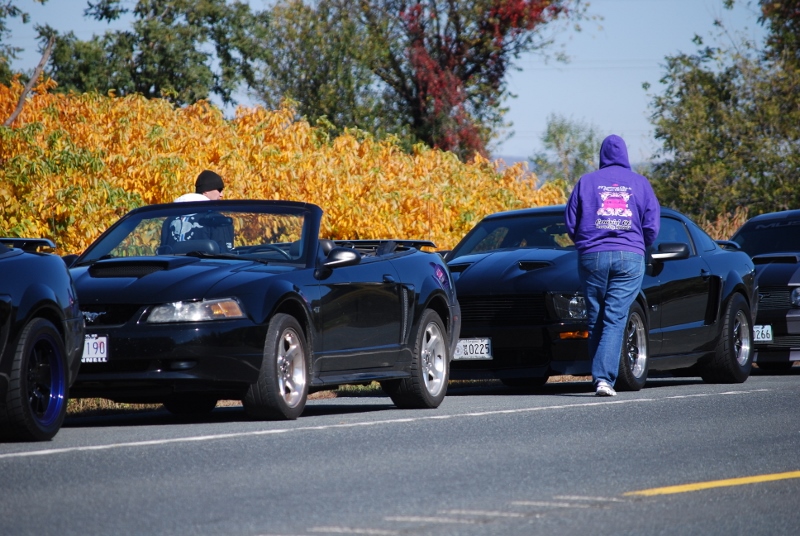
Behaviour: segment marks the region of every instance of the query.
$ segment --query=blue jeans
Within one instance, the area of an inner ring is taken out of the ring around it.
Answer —
[[[592,374],[594,382],[604,381],[613,386],[617,377],[623,340],[629,309],[640,289],[644,273],[644,257],[640,254],[623,251],[609,251],[583,254],[579,258],[579,272],[586,302],[589,337],[589,353],[592,360]]]

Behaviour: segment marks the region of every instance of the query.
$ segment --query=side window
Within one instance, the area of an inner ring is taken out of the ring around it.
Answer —
[[[660,231],[652,247],[656,250],[661,243],[684,243],[689,245],[690,251],[693,255],[695,253],[693,243],[686,227],[680,220],[662,216],[660,224]]]

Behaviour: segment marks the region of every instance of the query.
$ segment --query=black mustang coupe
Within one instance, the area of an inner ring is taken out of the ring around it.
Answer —
[[[79,309],[75,288],[63,260],[54,254],[38,252],[42,248],[55,248],[49,239],[0,238],[0,352],[0,439],[39,441],[52,439],[60,429],[66,414],[69,389],[78,374],[84,337],[84,323]]]
[[[100,397],[122,402],[161,402],[174,414],[202,414],[211,411],[220,399],[241,400],[248,415],[262,419],[295,419],[302,414],[309,393],[341,385],[378,382],[399,408],[437,408],[446,394],[450,362],[460,328],[460,312],[449,270],[439,255],[419,249],[432,243],[397,240],[335,242],[319,238],[322,211],[318,206],[298,202],[237,200],[178,203],[147,206],[131,211],[100,236],[70,267],[87,327],[80,374],[71,393],[72,397]]]
[[[761,370],[783,371],[790,369],[796,361],[800,361],[800,210],[791,210],[759,215],[748,220],[730,239],[753,258],[756,268],[759,287],[759,306],[754,329],[755,361]]]
[[[511,386],[544,384],[551,375],[587,375],[591,373],[587,341],[586,313],[578,273],[577,252],[565,229],[563,205],[498,213],[485,217],[445,257],[453,274],[462,312],[462,328],[451,371],[452,379],[496,378]],[[752,361],[752,328],[756,305],[755,269],[752,261],[746,253],[723,249],[687,217],[669,209],[662,209],[660,233],[650,252],[642,289],[629,313],[617,385],[621,390],[637,390],[643,388],[649,372],[671,370],[672,374],[697,375],[710,382],[744,382],[749,375]]]

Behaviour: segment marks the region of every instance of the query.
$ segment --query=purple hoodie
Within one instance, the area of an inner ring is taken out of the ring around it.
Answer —
[[[644,255],[646,247],[653,243],[658,234],[660,223],[660,206],[649,182],[644,176],[631,172],[626,145],[621,137],[612,134],[603,141],[600,151],[600,170],[582,176],[571,193],[565,212],[565,220],[568,232],[580,253],[608,251],[628,251]]]

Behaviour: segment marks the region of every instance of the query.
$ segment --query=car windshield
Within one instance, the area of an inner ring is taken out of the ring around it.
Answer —
[[[307,232],[306,214],[303,210],[285,206],[243,207],[209,207],[204,203],[179,203],[164,206],[160,209],[131,214],[116,224],[90,247],[78,260],[78,264],[85,264],[107,258],[183,255],[222,258],[244,258],[265,262],[304,264],[306,254],[303,246]]]
[[[513,248],[540,248],[563,249],[574,248],[574,244],[567,234],[563,213],[557,214],[541,214],[519,215],[500,218],[491,218],[483,220],[456,246],[450,256],[450,260],[466,255]]]
[[[753,222],[746,225],[735,234],[732,240],[740,245],[742,249],[751,256],[771,253],[794,252],[800,252],[800,220],[791,221],[787,220],[775,220],[771,221]]]

